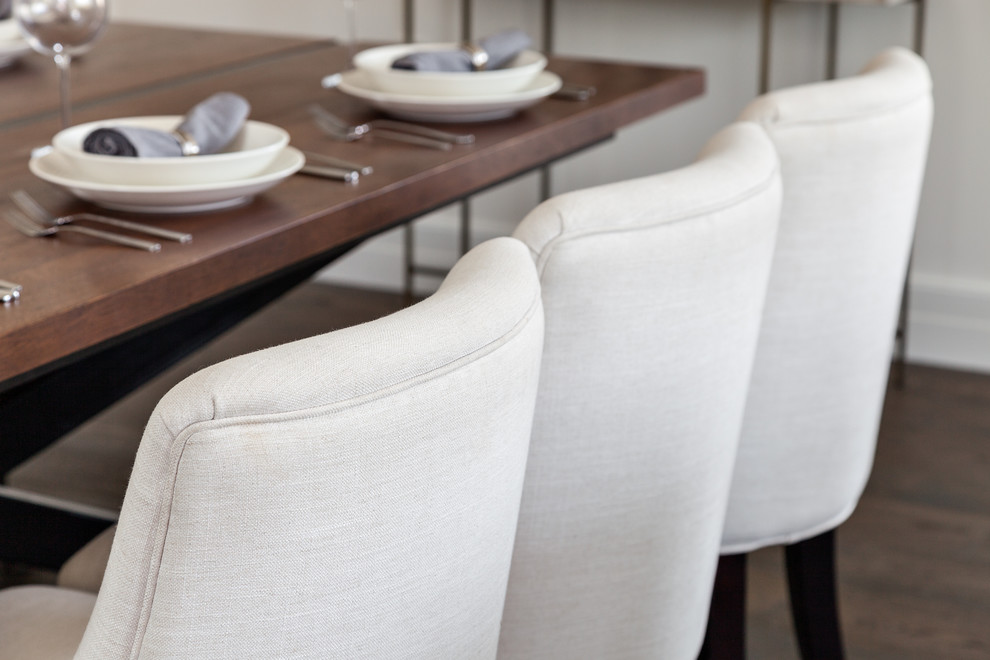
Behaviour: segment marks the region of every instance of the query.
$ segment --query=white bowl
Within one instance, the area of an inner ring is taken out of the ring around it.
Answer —
[[[392,63],[397,59],[412,52],[453,50],[459,46],[454,43],[419,43],[392,45],[368,49],[355,54],[354,67],[365,72],[373,85],[382,92],[431,96],[476,96],[497,95],[515,92],[525,88],[546,66],[547,60],[541,53],[531,50],[524,51],[505,67],[500,69],[465,72],[433,72],[392,69]]]
[[[254,176],[266,169],[284,149],[289,141],[289,134],[282,128],[257,121],[247,121],[241,132],[222,153],[181,157],[123,157],[88,153],[83,150],[83,139],[96,128],[126,125],[147,127],[167,131],[173,130],[182,120],[181,116],[171,116],[133,117],[104,120],[78,125],[62,130],[53,137],[52,144],[55,150],[65,155],[78,170],[94,182],[111,183],[126,185],[182,185],[231,181]]]
[[[9,17],[8,19],[0,20],[0,41],[10,41],[22,39],[22,37],[16,21]]]

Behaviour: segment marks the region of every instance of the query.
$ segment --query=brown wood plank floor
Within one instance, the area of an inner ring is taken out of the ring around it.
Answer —
[[[990,657],[990,376],[909,365],[904,389],[888,392],[874,472],[856,513],[838,531],[841,617],[850,660],[976,660]],[[122,402],[119,409],[92,422],[103,433],[111,432],[115,415],[124,432],[141,425],[164,390],[185,374],[224,357],[376,318],[402,307],[402,296],[311,284],[304,285],[152,384],[147,390]],[[750,561],[748,651],[753,660],[790,660],[798,657],[790,626],[780,549],[755,552]],[[8,567],[0,575],[0,584],[51,578],[22,567]]]
[[[973,660],[990,658],[990,376],[908,365],[904,390],[888,390],[873,473],[856,511],[837,533],[841,619],[849,658],[876,660]],[[751,658],[788,660],[799,657],[791,633],[781,550],[774,548],[755,553],[751,561],[750,620],[748,646]]]

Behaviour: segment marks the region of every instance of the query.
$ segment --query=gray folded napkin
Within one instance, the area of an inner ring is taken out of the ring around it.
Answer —
[[[411,53],[395,60],[391,68],[420,71],[438,71],[459,72],[472,70],[471,58],[467,50],[447,50],[443,51],[430,51]],[[520,30],[513,29],[500,32],[480,40],[478,45],[489,54],[486,69],[497,69],[506,65],[521,52],[531,46],[531,41],[527,34]]]
[[[97,128],[85,137],[83,143],[84,151],[97,154],[134,157],[179,157],[184,155],[183,143],[190,141],[198,146],[200,156],[219,152],[235,138],[243,126],[250,112],[250,106],[247,100],[237,94],[222,92],[213,95],[192,108],[173,133],[137,126],[117,126]]]

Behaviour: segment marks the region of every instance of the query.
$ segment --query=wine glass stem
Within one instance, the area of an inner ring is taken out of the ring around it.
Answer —
[[[348,49],[349,59],[353,60],[356,49],[357,35],[357,31],[354,0],[343,0],[343,5],[345,10],[348,36]]]
[[[68,128],[71,124],[70,84],[69,77],[71,60],[71,56],[67,53],[62,52],[55,55],[54,59],[59,71],[59,90],[61,106],[61,120],[63,128]]]

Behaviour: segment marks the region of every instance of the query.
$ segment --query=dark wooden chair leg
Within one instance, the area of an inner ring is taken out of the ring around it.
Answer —
[[[705,639],[698,660],[743,660],[745,656],[745,611],[746,589],[746,554],[723,555],[719,559]]]
[[[818,536],[787,546],[785,551],[791,607],[796,635],[803,660],[843,660],[844,654],[838,612],[835,572],[835,534],[832,530]]]

